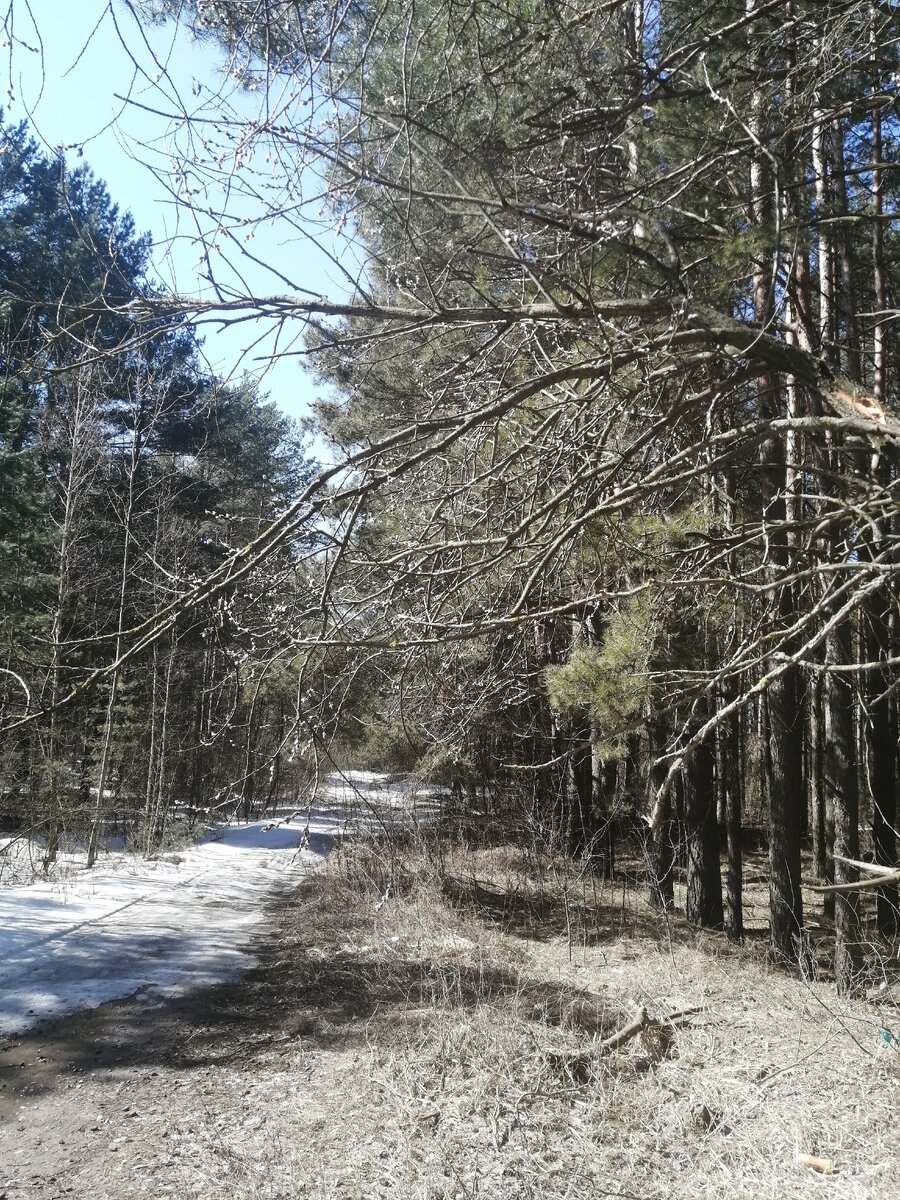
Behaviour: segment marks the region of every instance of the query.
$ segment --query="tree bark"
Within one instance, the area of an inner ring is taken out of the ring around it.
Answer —
[[[823,749],[822,728],[824,717],[822,706],[822,686],[821,677],[817,671],[810,682],[807,699],[807,770],[806,777],[809,802],[809,822],[812,838],[812,857],[816,876],[823,881],[829,880],[829,865],[830,849],[826,835],[826,809],[822,765]]]
[[[582,730],[576,730],[571,734],[572,739],[566,758],[566,851],[572,857],[582,857],[590,854],[592,842],[592,804],[593,796],[591,747]]]
[[[687,772],[684,803],[684,826],[687,856],[687,880],[686,913],[689,923],[707,928],[724,929],[718,823],[716,814],[715,759],[712,746],[706,742],[697,747]]]
[[[742,888],[743,884],[742,803],[742,789],[739,721],[740,715],[736,714],[720,729],[719,750],[719,784],[724,794],[724,817],[727,851],[725,928],[729,940],[738,943],[742,942],[744,937]]]
[[[826,733],[825,782],[832,801],[834,816],[835,883],[856,882],[859,874],[856,869],[837,857],[859,859],[857,774],[855,761],[854,698],[852,687],[847,677],[828,670],[826,676]],[[862,964],[858,892],[835,894],[835,946],[834,969],[838,993],[846,996],[856,990]],[[827,666],[842,665],[852,661],[852,637],[849,621],[844,621],[829,634],[826,648]]]
[[[649,832],[646,846],[646,852],[650,874],[650,902],[653,907],[665,911],[674,908],[674,875],[675,857],[672,833],[673,827],[671,804],[667,804],[662,822],[656,833]],[[652,809],[655,797],[667,776],[667,766],[663,763],[651,766],[648,776],[648,808]],[[665,751],[665,739],[662,723],[658,720],[653,722],[651,729],[649,752],[651,762]]]
[[[595,870],[605,879],[613,879],[615,867],[615,801],[618,763],[605,763],[593,749],[591,759],[591,781],[592,785],[591,816],[592,835],[590,857]],[[592,743],[596,744],[596,736],[592,730]]]
[[[888,667],[870,673],[868,678],[869,744],[869,778],[872,797],[872,831],[875,862],[887,866],[895,866],[897,861],[897,804],[895,786],[898,753],[895,703],[891,689],[895,674]],[[885,661],[892,653],[890,597],[886,590],[875,594],[869,606],[868,621],[868,656],[871,661]],[[877,926],[882,935],[891,940],[898,934],[898,886],[895,882],[877,889]]]
[[[799,962],[802,952],[803,908],[801,888],[801,825],[802,775],[800,755],[800,729],[797,717],[796,674],[788,671],[769,690],[767,700],[769,724],[769,842],[770,946],[773,959],[782,962]]]

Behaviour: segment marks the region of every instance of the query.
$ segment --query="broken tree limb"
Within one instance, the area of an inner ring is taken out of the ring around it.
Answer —
[[[869,890],[886,885],[900,882],[900,868],[890,867],[885,865],[866,862],[835,855],[836,859],[862,871],[870,873],[870,878],[838,884],[829,884],[821,885],[807,884],[808,889],[816,893],[825,894],[846,893],[859,890]]]
[[[608,1053],[629,1041],[651,1025],[652,1021],[645,1007],[641,1007],[630,1022],[621,1029],[600,1043],[600,1049],[602,1053]]]

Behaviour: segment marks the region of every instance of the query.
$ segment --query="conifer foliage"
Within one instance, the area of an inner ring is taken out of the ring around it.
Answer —
[[[67,833],[86,839],[91,862],[112,822],[147,849],[159,843],[176,815],[218,804],[231,809],[265,791],[277,766],[285,773],[288,726],[276,683],[262,684],[255,639],[279,603],[287,611],[296,600],[294,562],[274,559],[245,586],[195,610],[154,645],[149,660],[125,668],[118,663],[129,633],[178,594],[185,581],[214,569],[233,542],[247,542],[287,504],[309,467],[288,422],[245,381],[225,386],[205,371],[191,328],[137,327],[122,311],[153,289],[148,262],[149,245],[85,165],[74,171],[40,153],[24,126],[2,128],[4,154],[0,158],[0,263],[2,391],[0,398],[0,622],[1,649],[0,706],[6,731],[0,744],[0,814],[4,828],[23,828],[42,838],[48,866]],[[99,686],[84,686],[98,668],[108,668]]]
[[[223,289],[212,299],[145,296],[150,325],[198,314],[252,314],[304,339],[325,388],[316,420],[339,460],[306,486],[279,522],[176,600],[183,624],[226,593],[227,579],[318,538],[316,600],[283,639],[303,655],[303,693],[314,737],[360,742],[448,784],[462,807],[508,811],[525,828],[611,872],[620,833],[642,839],[654,902],[667,908],[683,876],[688,919],[742,938],[742,833],[749,824],[766,827],[772,956],[805,965],[809,950],[801,880],[805,846],[821,878],[847,887],[834,897],[838,988],[852,990],[863,968],[856,861],[864,851],[883,867],[896,867],[898,494],[900,410],[896,371],[898,10],[889,0],[720,0],[703,6],[672,0],[329,3],[286,0],[168,0],[153,5],[228,48],[231,77],[264,99],[257,116],[240,122],[212,90],[179,121],[209,153],[184,162],[185,179],[253,197],[255,217],[323,241],[341,274],[340,294],[314,297],[286,263],[270,264],[280,286],[268,296]],[[160,655],[175,632],[164,610],[128,646]],[[885,876],[877,897],[879,935],[897,935],[897,885]],[[236,250],[252,217],[223,203],[215,223]]]

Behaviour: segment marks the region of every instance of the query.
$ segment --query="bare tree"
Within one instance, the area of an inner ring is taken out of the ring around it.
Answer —
[[[320,591],[298,616],[290,641],[296,654],[381,656],[400,712],[411,661],[440,662],[452,678],[477,646],[491,665],[490,684],[526,679],[531,692],[500,739],[483,737],[489,704],[467,715],[446,686],[432,690],[445,718],[432,734],[483,749],[494,774],[541,765],[554,818],[578,847],[596,801],[590,763],[619,759],[664,860],[675,836],[689,839],[695,919],[721,924],[721,884],[713,878],[715,794],[725,797],[734,842],[749,768],[723,766],[751,708],[765,724],[771,939],[775,957],[796,964],[806,952],[799,857],[807,791],[815,791],[824,740],[803,737],[820,712],[809,700],[817,679],[832,733],[826,771],[840,858],[856,858],[855,676],[871,676],[878,698],[891,694],[895,654],[888,635],[869,652],[850,635],[860,612],[895,613],[894,493],[900,428],[889,362],[891,270],[880,233],[896,181],[878,149],[896,107],[897,11],[869,1],[753,0],[696,11],[690,3],[532,6],[354,5],[175,1],[157,6],[228,49],[229,81],[197,103],[182,103],[172,79],[158,107],[181,151],[171,179],[202,245],[209,286],[201,297],[149,295],[126,306],[130,320],[266,325],[335,389],[318,418],[336,456],[284,512],[146,620],[122,631],[114,656],[79,685],[93,687],[172,634],[185,614],[221,604],[274,554],[316,532],[330,551],[309,555]],[[291,261],[263,263],[274,283],[268,295],[241,286],[240,263],[255,260],[247,230],[267,220],[331,255],[341,287],[334,297],[311,295]],[[637,597],[646,603],[649,652],[609,681]],[[837,967],[842,990],[855,986],[858,933],[852,903],[840,901]],[[557,677],[555,718],[527,645],[553,646],[543,666],[572,669]],[[873,255],[874,280],[862,279],[853,252],[861,239]],[[332,690],[321,688],[320,729],[335,730]],[[541,727],[543,764],[528,761],[536,740],[517,735]],[[495,669],[506,645],[518,647],[517,668]],[[740,892],[740,855],[732,848],[730,891]],[[735,894],[729,928],[741,935]],[[879,858],[896,852],[880,834]]]

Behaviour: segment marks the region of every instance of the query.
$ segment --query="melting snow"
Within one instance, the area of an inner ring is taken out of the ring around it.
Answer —
[[[0,1036],[18,1032],[39,1021],[126,995],[151,1000],[234,977],[255,963],[249,944],[265,919],[265,902],[295,886],[339,837],[352,830],[410,820],[423,794],[410,787],[388,784],[384,776],[351,771],[341,778],[330,775],[318,792],[319,807],[298,813],[286,809],[264,821],[212,828],[200,844],[150,860],[122,852],[107,854],[91,872],[74,865],[73,855],[53,879],[0,887]],[[18,862],[41,854],[23,841],[0,839],[0,852]]]

